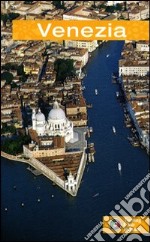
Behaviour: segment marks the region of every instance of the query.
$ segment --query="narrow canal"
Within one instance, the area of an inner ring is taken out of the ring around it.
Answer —
[[[93,126],[93,133],[90,141],[94,142],[96,151],[95,158],[95,163],[91,163],[86,167],[81,186],[77,197],[73,198],[57,187],[52,186],[52,182],[42,176],[35,177],[26,169],[27,165],[17,163],[2,159],[1,164],[1,219],[2,241],[84,241],[84,237],[101,221],[104,215],[108,215],[115,205],[121,202],[130,191],[148,172],[148,156],[145,151],[140,148],[135,148],[131,146],[127,139],[127,137],[130,131],[124,126],[123,111],[115,96],[118,87],[110,81],[112,72],[118,71],[118,61],[123,46],[123,42],[112,41],[97,49],[92,55],[86,69],[87,75],[83,81],[86,88],[84,92],[87,102],[93,104],[93,108],[89,110],[88,114],[89,118],[89,126]],[[122,166],[122,170],[120,175],[117,167],[118,161]],[[116,136],[112,131],[112,125],[116,127]],[[98,89],[98,95],[95,95],[95,89]],[[100,194],[94,198],[94,194]],[[24,202],[24,207],[20,206]],[[16,185],[16,189],[12,188]],[[4,210],[7,206],[7,211]]]

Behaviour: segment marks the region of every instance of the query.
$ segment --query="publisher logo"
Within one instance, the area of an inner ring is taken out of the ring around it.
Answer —
[[[121,225],[121,224],[118,220],[114,219],[110,221],[109,224],[111,228],[115,231],[116,231],[120,230],[122,226]]]

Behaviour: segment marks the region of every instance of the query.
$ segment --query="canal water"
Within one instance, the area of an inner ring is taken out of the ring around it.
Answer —
[[[83,84],[86,88],[84,92],[87,102],[93,104],[93,108],[88,110],[89,126],[93,126],[93,134],[89,141],[94,142],[96,151],[95,158],[95,163],[91,163],[86,167],[81,186],[76,197],[71,197],[57,187],[52,185],[51,181],[43,176],[36,177],[26,169],[27,165],[9,161],[2,158],[1,165],[1,221],[2,241],[85,241],[84,237],[101,221],[104,215],[109,215],[110,211],[114,209],[115,205],[121,202],[130,191],[148,172],[148,156],[145,151],[140,148],[135,148],[131,146],[127,139],[130,131],[124,125],[123,114],[123,110],[116,98],[115,94],[118,89],[117,85],[111,83],[111,73],[118,71],[118,61],[124,42],[111,41],[105,44],[94,52],[86,68],[87,75],[83,80]],[[120,175],[118,169],[118,161],[122,166],[122,170]],[[117,134],[115,136],[112,131],[112,126],[115,126]],[[98,96],[95,95],[95,89],[98,89]],[[105,56],[109,54],[108,58]],[[146,204],[144,208],[146,211]]]

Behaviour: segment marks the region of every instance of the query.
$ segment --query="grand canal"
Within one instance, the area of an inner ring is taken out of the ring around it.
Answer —
[[[86,68],[87,75],[83,80],[83,85],[85,85],[84,96],[88,103],[93,103],[93,108],[88,110],[89,126],[93,126],[93,133],[90,141],[94,142],[96,151],[95,158],[95,163],[91,163],[86,167],[81,186],[77,197],[71,197],[57,187],[52,185],[51,181],[43,176],[36,177],[26,169],[27,165],[9,161],[2,158],[1,165],[1,219],[2,241],[84,241],[84,237],[101,221],[103,216],[108,214],[130,191],[148,172],[149,159],[145,151],[140,148],[135,148],[131,146],[127,139],[130,131],[124,125],[123,112],[122,108],[116,99],[115,93],[119,87],[111,83],[111,73],[118,70],[118,61],[123,46],[123,42],[112,41],[105,44],[94,52]],[[120,175],[117,165],[119,161],[122,166],[122,171]],[[115,126],[117,133],[115,136],[112,131],[112,126]],[[98,89],[98,96],[95,95],[95,88]],[[20,206],[24,202],[24,207]],[[92,197],[98,193],[98,196]],[[16,185],[16,189],[12,188]],[[8,210],[5,211],[6,206]]]

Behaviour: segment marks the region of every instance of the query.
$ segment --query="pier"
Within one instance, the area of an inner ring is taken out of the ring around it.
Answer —
[[[88,162],[95,162],[95,157],[94,156],[95,152],[96,152],[94,147],[94,143],[89,143],[87,147],[88,158]]]

